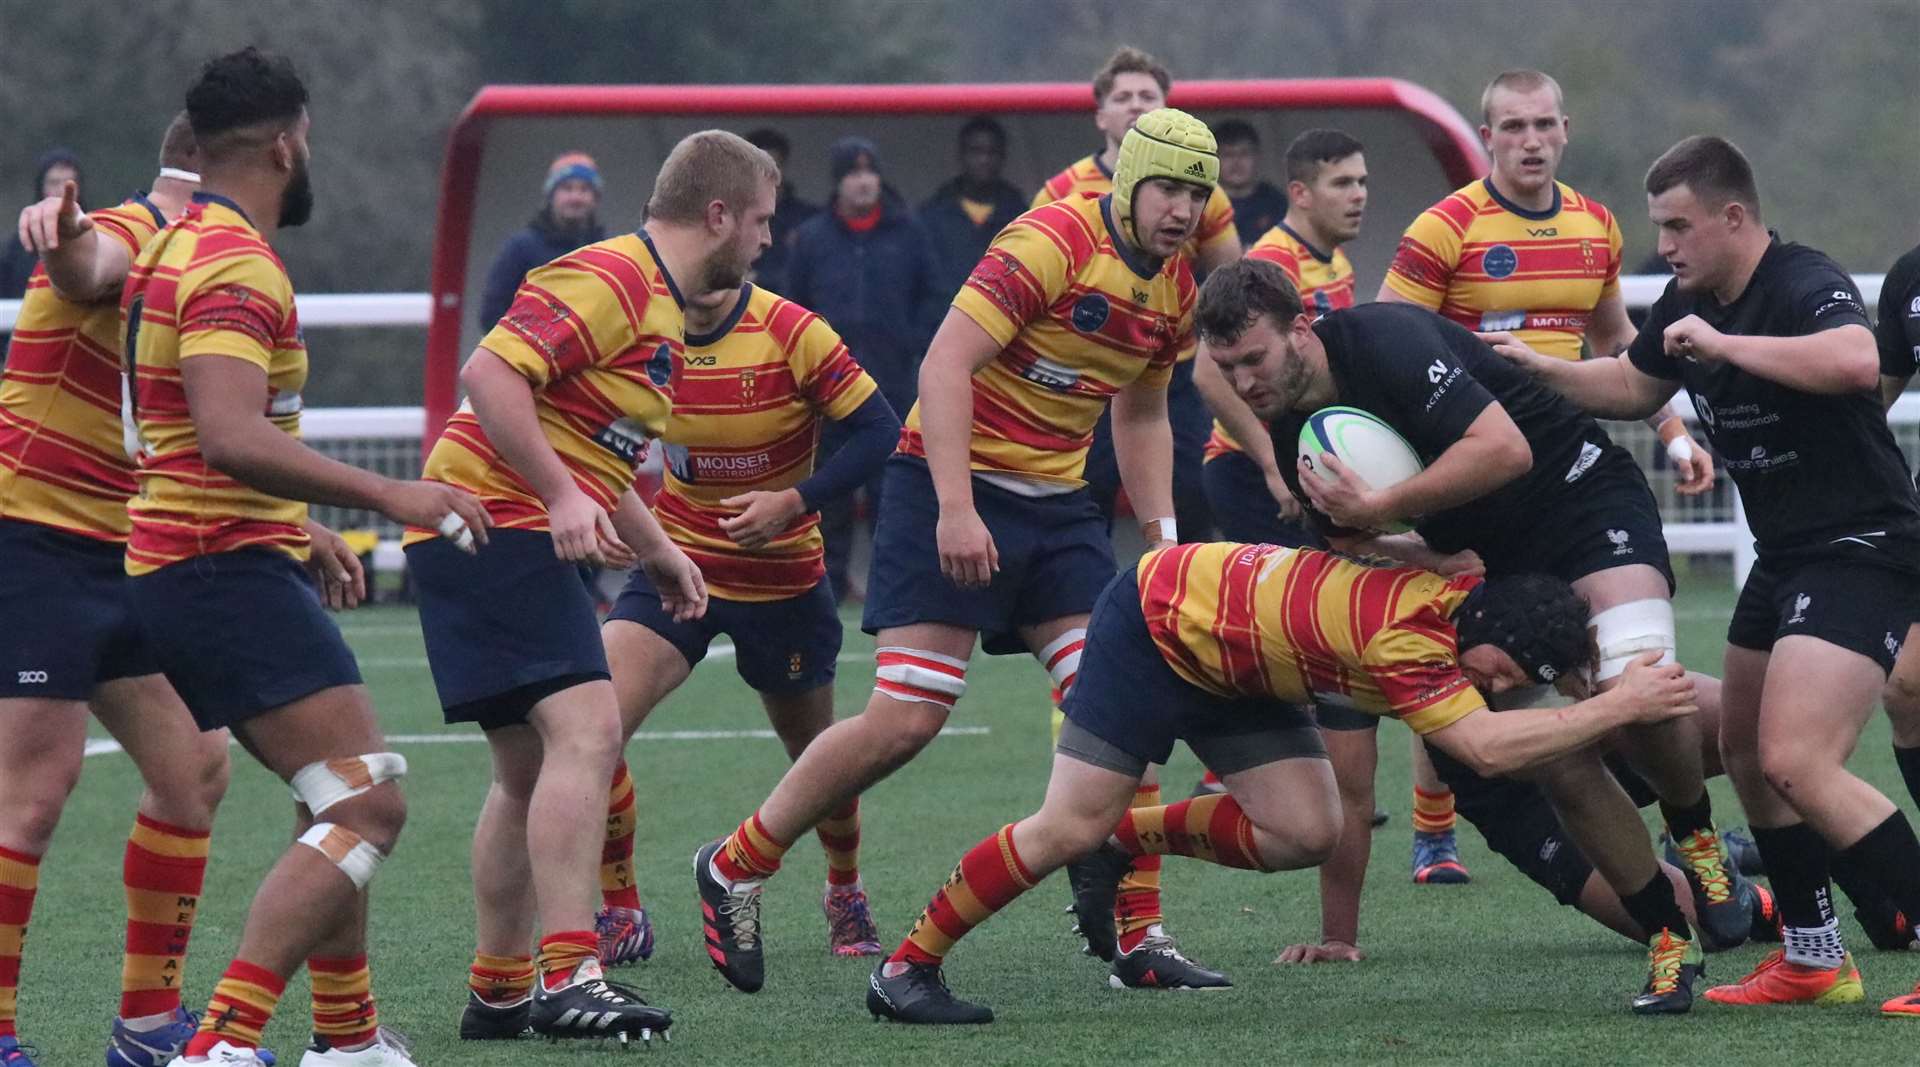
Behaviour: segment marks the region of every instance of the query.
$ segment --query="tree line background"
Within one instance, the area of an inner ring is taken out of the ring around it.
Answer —
[[[711,0],[695,5],[636,0],[102,0],[0,0],[0,216],[9,224],[30,193],[35,157],[57,144],[81,155],[91,203],[106,204],[150,180],[159,133],[202,59],[251,42],[290,54],[309,80],[318,206],[313,222],[276,242],[301,291],[425,290],[445,133],[474,92],[485,83],[612,83],[1071,80],[1085,79],[1117,43],[1137,43],[1164,60],[1179,78],[1393,75],[1430,87],[1476,123],[1479,90],[1499,68],[1533,65],[1556,75],[1567,92],[1573,139],[1561,177],[1614,207],[1629,235],[1629,265],[1641,262],[1652,244],[1639,214],[1644,167],[1666,146],[1692,132],[1723,133],[1754,158],[1769,224],[1831,253],[1855,272],[1881,272],[1920,236],[1920,0],[1683,0],[1513,4],[1507,0],[979,0]],[[312,340],[326,366],[308,394],[313,404],[418,403],[424,330],[334,330]]]

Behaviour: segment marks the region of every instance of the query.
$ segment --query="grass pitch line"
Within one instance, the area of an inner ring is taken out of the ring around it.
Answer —
[[[778,736],[772,729],[747,729],[743,730],[675,730],[667,731],[641,730],[635,734],[634,740],[647,741],[777,740]],[[386,741],[396,745],[429,744],[476,744],[486,742],[483,733],[450,732],[434,734],[387,734]],[[95,738],[86,740],[84,751],[86,757],[123,752],[123,747],[111,738]],[[990,726],[955,726],[949,725],[940,731],[941,736],[987,736],[991,734]]]

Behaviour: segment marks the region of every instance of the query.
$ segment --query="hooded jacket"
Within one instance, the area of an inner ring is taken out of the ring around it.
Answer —
[[[20,242],[17,234],[9,230],[5,253],[0,255],[0,299],[19,299],[24,295],[27,284],[38,262],[37,257]],[[73,168],[78,179],[82,173],[77,157],[68,149],[56,148],[41,155],[37,161],[29,193],[29,204],[42,200],[42,186],[47,172],[55,166],[64,164]]]
[[[993,210],[984,223],[976,225],[961,204],[965,194],[965,180],[956,176],[940,187],[920,208],[920,217],[932,240],[937,262],[937,285],[950,295],[957,292],[999,232],[1028,208],[1028,197],[1008,182],[999,179],[988,189]]]
[[[488,271],[480,300],[478,323],[483,334],[492,328],[511,305],[515,293],[529,271],[587,245],[605,239],[607,233],[595,217],[584,228],[562,228],[552,217],[550,207],[544,207],[527,226],[509,237]]]

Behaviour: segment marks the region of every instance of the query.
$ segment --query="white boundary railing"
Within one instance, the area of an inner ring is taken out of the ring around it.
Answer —
[[[417,476],[425,416],[423,407],[314,408],[302,414],[303,437],[329,454],[396,476]],[[1709,502],[1688,501],[1674,496],[1669,479],[1654,479],[1665,517],[1664,531],[1670,550],[1676,554],[1731,555],[1737,579],[1743,580],[1753,561],[1753,541],[1737,497],[1730,485]],[[301,294],[296,302],[303,327],[426,327],[431,313],[431,295],[423,293]],[[1920,452],[1920,392],[1902,396],[1889,413],[1889,421],[1904,446]],[[1623,276],[1621,289],[1629,307],[1642,309],[1657,299],[1669,280],[1665,275]],[[1657,467],[1662,461],[1649,449],[1650,436],[1639,424],[1617,424],[1616,438]],[[395,534],[375,516],[322,512],[321,520],[337,526],[371,526]],[[401,560],[397,541],[388,536],[376,554],[376,567],[397,569]],[[1876,304],[1884,275],[1854,275],[1870,308]],[[11,329],[19,310],[18,300],[0,300],[0,333]]]

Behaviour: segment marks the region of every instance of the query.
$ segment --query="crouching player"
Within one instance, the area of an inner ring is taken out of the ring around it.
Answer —
[[[710,596],[707,613],[699,620],[675,620],[647,574],[636,571],[601,630],[625,736],[630,737],[661,700],[683,683],[719,634],[733,638],[736,670],[758,694],[791,759],[833,723],[833,683],[843,632],[825,570],[817,507],[866,483],[893,450],[901,425],[884,398],[825,319],[792,302],[750,284],[688,299],[686,357],[673,382],[673,411],[666,428],[666,480],[654,508],[666,533],[700,568]],[[631,963],[651,954],[652,928],[633,883],[631,864],[637,811],[624,762],[616,770],[601,871],[604,906],[597,921],[603,964]],[[823,907],[829,922],[829,948],[837,955],[870,956],[882,952],[859,875],[859,810],[856,796],[816,827],[829,862]],[[813,468],[821,428],[828,418],[849,428],[847,443],[817,472]]]
[[[1110,842],[1108,868],[1116,878],[1132,854],[1186,855],[1231,867],[1268,871],[1316,866],[1331,854],[1343,828],[1339,796],[1309,702],[1400,718],[1433,744],[1490,777],[1509,774],[1579,749],[1623,725],[1666,721],[1695,711],[1693,684],[1679,665],[1658,665],[1658,652],[1636,656],[1616,688],[1571,707],[1489,713],[1486,696],[1572,676],[1590,664],[1586,604],[1563,581],[1533,574],[1486,581],[1403,568],[1374,568],[1315,550],[1222,542],[1155,550],[1110,583],[1094,608],[1077,685],[1068,695],[1052,776],[1042,810],[991,835],[966,854],[895,952],[871,976],[866,1006],[877,1016],[915,1023],[985,1023],[993,1012],[953,997],[941,976],[941,963],[956,941],[1055,869]],[[1145,767],[1165,759],[1180,738],[1223,778],[1228,791],[1154,808],[1127,808]],[[1676,955],[1649,981],[1690,984],[1699,966]]]
[[[770,157],[738,137],[715,129],[682,138],[660,167],[643,229],[591,244],[532,272],[462,371],[470,406],[455,414],[427,460],[426,475],[475,491],[498,527],[492,546],[476,557],[461,552],[454,536],[410,530],[407,560],[417,581],[428,658],[446,721],[477,723],[486,734],[494,775],[475,827],[472,868],[476,910],[476,949],[460,1031],[463,1039],[511,1039],[528,1028],[547,1038],[649,1038],[670,1026],[670,1014],[602,977],[591,901],[602,853],[606,788],[621,757],[619,716],[592,600],[574,569],[577,562],[644,567],[676,619],[694,618],[706,607],[699,572],[667,537],[633,491],[634,464],[663,429],[671,404],[669,385],[684,341],[683,283],[694,293],[739,288],[753,259],[767,247],[778,172]],[[537,920],[545,929],[536,958],[529,953]]]

